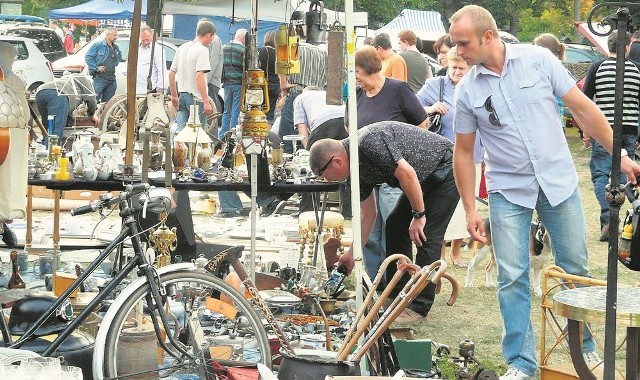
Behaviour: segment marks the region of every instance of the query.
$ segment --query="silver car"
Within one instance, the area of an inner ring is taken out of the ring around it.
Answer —
[[[46,82],[52,81],[54,78],[52,64],[36,46],[32,40],[27,38],[1,35],[0,41],[11,44],[17,50],[17,55],[12,67],[13,72],[21,78],[25,84],[25,90],[31,92],[38,88],[37,87]]]

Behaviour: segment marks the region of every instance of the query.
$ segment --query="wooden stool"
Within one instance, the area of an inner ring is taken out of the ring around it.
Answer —
[[[300,261],[306,264],[310,264],[313,256],[313,249],[315,242],[315,236],[317,228],[316,215],[315,211],[308,211],[300,214],[299,217],[299,233],[301,237],[300,248],[300,253],[301,259],[304,259],[304,249],[306,244],[308,243],[308,257],[306,261]],[[340,213],[331,211],[325,211],[323,220],[322,229],[325,236],[330,235],[340,240],[344,232],[344,218]],[[342,245],[339,251],[343,251]]]

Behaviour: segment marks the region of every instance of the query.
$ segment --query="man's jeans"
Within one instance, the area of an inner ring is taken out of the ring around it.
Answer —
[[[595,194],[601,209],[600,220],[601,227],[609,224],[610,215],[609,206],[605,199],[605,187],[609,182],[612,166],[612,157],[602,145],[595,141],[592,143],[590,165],[591,177],[594,187]],[[627,150],[630,158],[633,158],[637,136],[630,134],[623,134],[621,147]],[[624,185],[627,181],[626,173],[620,172],[620,183]]]
[[[224,83],[224,110],[222,118],[221,128],[219,132],[219,137],[223,138],[225,133],[237,125],[240,112],[240,104],[242,85],[240,84],[234,84]]]
[[[53,131],[49,131],[58,136],[60,145],[62,145],[62,140],[69,110],[69,102],[68,97],[58,95],[57,90],[53,89],[42,89],[36,95],[36,103],[43,125],[48,128],[48,116],[51,115],[55,116]],[[48,144],[48,139],[46,139],[44,144]]]
[[[530,227],[534,210],[511,203],[500,193],[489,193],[489,199],[492,243],[498,267],[498,299],[504,326],[502,341],[503,354],[509,366],[517,368],[531,376],[537,371],[535,338],[530,316],[531,312],[531,290],[529,276],[530,267],[529,254],[529,241]],[[550,236],[551,248],[555,259],[555,263],[568,273],[580,276],[589,276],[587,261],[586,232],[585,222],[580,195],[577,189],[568,199],[552,208],[544,193],[540,189],[535,210]],[[595,350],[595,345],[586,328],[583,346],[583,353]]]
[[[96,100],[98,103],[103,102],[107,102],[114,96],[116,91],[117,83],[115,78],[111,79],[106,79],[96,76],[93,81],[94,89],[96,96]]]
[[[386,259],[386,236],[385,231],[387,218],[396,206],[400,197],[403,193],[402,189],[392,187],[386,184],[382,184],[374,189],[374,194],[376,198],[376,203],[377,211],[376,220],[370,235],[363,248],[363,258],[366,271],[372,282],[380,268],[380,264]]]
[[[240,214],[243,207],[242,203],[238,194],[236,191],[218,191],[218,197],[220,212],[225,213],[233,213]]]
[[[293,104],[295,99],[301,92],[293,90],[290,90],[285,102],[281,111],[280,126],[279,124],[278,136],[284,140],[283,137],[288,135],[297,134],[296,128],[294,125],[293,115],[294,111],[293,108]],[[283,141],[284,145],[283,151],[286,153],[293,153],[293,141]]]
[[[223,112],[218,93],[221,88],[210,83],[207,84],[209,98],[210,97],[213,101],[216,108],[215,112],[220,114]],[[209,127],[208,132],[214,136],[219,136],[218,129],[218,124],[221,120],[221,114],[215,123]]]
[[[185,92],[180,93],[178,98],[179,106],[176,116],[177,131],[179,132],[183,130],[186,124],[189,119],[190,113],[190,106],[194,104],[194,99],[193,94]],[[207,118],[204,111],[204,105],[202,101],[196,101],[199,111],[200,120],[202,127],[206,132],[207,129]]]

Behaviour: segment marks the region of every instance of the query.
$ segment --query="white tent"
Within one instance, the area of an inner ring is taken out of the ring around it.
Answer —
[[[408,29],[414,31],[417,36],[422,40],[430,41],[434,41],[446,32],[440,13],[433,11],[422,11],[409,9],[405,9],[390,22],[381,28],[376,30],[376,33],[386,33],[390,36],[392,44],[396,50],[399,49],[397,35],[401,30]]]

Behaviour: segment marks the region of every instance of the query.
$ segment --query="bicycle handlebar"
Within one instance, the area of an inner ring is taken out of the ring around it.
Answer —
[[[147,192],[151,186],[147,183],[140,183],[138,184],[129,184],[125,186],[125,191],[121,192],[118,197],[102,199],[89,205],[83,206],[76,208],[72,209],[70,212],[72,216],[82,215],[88,213],[97,211],[101,208],[109,207],[115,204],[121,200],[130,199],[132,196]]]
[[[86,214],[88,213],[97,211],[98,207],[98,203],[92,203],[92,204],[75,208],[70,211],[71,215],[74,216]]]

